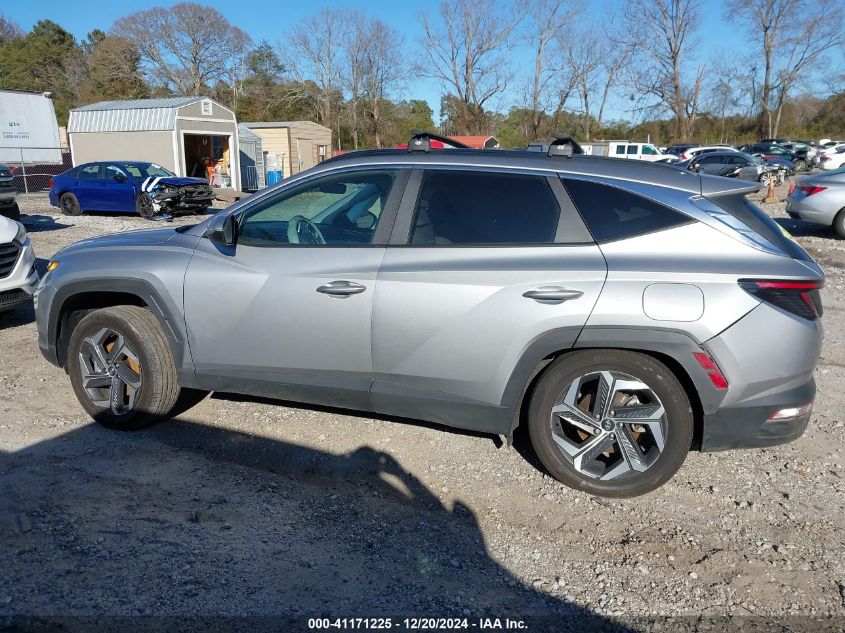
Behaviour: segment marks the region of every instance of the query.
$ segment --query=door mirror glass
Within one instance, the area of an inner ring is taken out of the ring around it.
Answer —
[[[119,174],[115,174],[113,177],[114,181],[118,182],[119,183],[123,183],[127,182],[127,178],[125,175]]]

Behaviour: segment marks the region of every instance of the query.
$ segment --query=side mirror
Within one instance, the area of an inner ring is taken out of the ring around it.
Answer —
[[[128,181],[127,177],[121,174],[116,174],[113,178],[116,182],[120,183],[124,183]]]
[[[205,236],[212,242],[221,246],[231,247],[235,245],[237,241],[237,223],[236,216],[231,213],[222,213],[213,217],[206,231]]]

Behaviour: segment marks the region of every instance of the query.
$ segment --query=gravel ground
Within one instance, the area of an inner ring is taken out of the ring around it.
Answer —
[[[826,338],[817,375],[819,394],[810,427],[800,441],[770,449],[691,455],[675,478],[656,492],[635,500],[607,501],[569,490],[541,472],[524,433],[518,433],[514,449],[503,448],[489,436],[447,430],[441,427],[215,394],[201,400],[173,421],[127,435],[99,428],[83,413],[63,372],[44,361],[38,351],[31,307],[0,315],[0,556],[0,631],[7,616],[372,616],[470,617],[532,617],[530,630],[565,630],[565,623],[627,622],[630,629],[653,629],[637,617],[677,616],[674,625],[701,627],[700,616],[717,618],[716,628],[752,626],[771,631],[765,618],[776,618],[782,630],[841,630],[845,623],[845,475],[843,452],[845,353],[845,245],[828,230],[787,219],[782,204],[767,206],[826,269],[828,280],[824,292]],[[35,197],[21,204],[36,252],[45,259],[69,243],[93,235],[150,226],[139,218],[102,215],[67,218]]]

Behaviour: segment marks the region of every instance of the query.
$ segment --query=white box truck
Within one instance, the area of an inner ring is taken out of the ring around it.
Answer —
[[[0,164],[10,165],[31,164],[62,164],[62,159],[58,126],[54,106],[49,93],[41,93],[12,90],[0,90]]]

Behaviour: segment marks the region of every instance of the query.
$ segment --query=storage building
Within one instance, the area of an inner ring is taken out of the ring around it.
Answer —
[[[203,159],[211,159],[221,164],[226,181],[237,191],[241,189],[238,131],[235,113],[205,96],[99,102],[71,110],[67,127],[70,149],[74,165],[90,162],[124,160],[147,161],[155,163],[181,176],[206,177]]]
[[[326,160],[332,155],[331,144],[332,133],[329,128],[310,121],[290,121],[286,122],[247,122],[242,124],[261,138],[266,173],[281,172],[281,177],[287,178]],[[269,185],[274,180],[272,176],[267,179]]]

